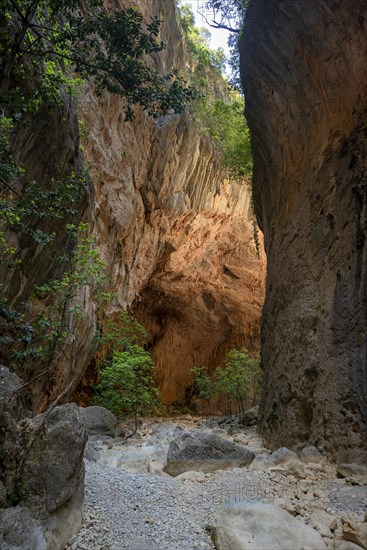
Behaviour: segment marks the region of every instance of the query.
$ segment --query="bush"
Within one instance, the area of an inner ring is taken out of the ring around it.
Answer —
[[[209,45],[211,36],[210,32],[204,27],[198,29],[195,25],[195,17],[191,8],[187,5],[183,5],[178,8],[179,17],[179,21],[186,36],[187,44],[191,59],[194,63],[196,76],[200,76],[200,73],[205,73],[205,69],[210,67],[216,70],[221,74],[224,70],[226,60],[226,56],[223,48],[219,48],[216,50],[212,50]]]
[[[154,364],[149,353],[140,346],[136,345],[131,345],[124,351],[119,351],[115,352],[110,360],[105,363],[100,372],[100,381],[96,389],[97,393],[95,403],[108,409],[118,416],[126,414],[133,414],[135,419],[135,430],[137,427],[137,418],[139,415],[148,414],[152,412],[158,402],[158,390],[154,382]]]
[[[205,366],[201,366],[203,367],[194,368],[189,371],[195,375],[194,386],[200,399],[204,399],[207,403],[208,415],[210,415],[210,405],[212,397],[215,395],[216,391],[215,385],[208,373],[208,368]]]
[[[232,350],[227,353],[226,360],[226,367],[223,369],[217,368],[214,374],[218,393],[222,393],[227,397],[227,401],[231,413],[233,402],[240,417],[244,414],[246,402],[250,399],[254,405],[261,389],[261,380],[262,372],[260,368],[260,362],[258,357],[252,358],[250,357],[245,347],[241,350]]]
[[[210,405],[212,398],[216,395],[221,395],[226,398],[227,404],[227,412],[231,415],[234,409],[239,415],[241,419],[248,403],[251,399],[251,406],[256,405],[261,389],[262,371],[260,367],[260,360],[258,356],[253,358],[249,356],[247,349],[244,348],[240,350],[231,349],[226,356],[226,363],[225,368],[216,367],[212,377],[210,377],[206,366],[191,369],[191,372],[195,375],[194,386],[199,397],[207,402],[208,410],[208,414],[210,414]]]

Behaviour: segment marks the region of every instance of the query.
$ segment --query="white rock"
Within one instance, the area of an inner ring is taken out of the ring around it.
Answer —
[[[362,547],[350,541],[337,541],[335,546],[336,550],[362,550]]]
[[[250,468],[264,471],[269,469],[275,466],[275,462],[271,455],[259,454],[258,454],[251,463]]]
[[[300,459],[304,462],[309,463],[320,463],[323,459],[323,455],[319,452],[317,448],[313,446],[311,446],[303,448],[299,454]]]
[[[298,460],[299,458],[297,454],[287,448],[284,447],[279,449],[270,455],[274,460],[275,464],[279,464],[283,465],[288,463],[289,461],[294,460]]]
[[[323,510],[315,510],[311,515],[309,525],[317,530],[321,535],[321,536],[331,538],[333,533],[331,531],[335,529],[337,525],[337,519]]]
[[[203,472],[192,470],[184,472],[175,478],[184,481],[197,481],[202,478],[203,478]]]
[[[268,504],[244,502],[234,502],[224,506],[218,513],[215,528],[215,540],[217,550],[301,550],[306,548],[310,550],[322,550],[327,548],[318,532],[306,525],[300,520],[295,518],[285,510]]]

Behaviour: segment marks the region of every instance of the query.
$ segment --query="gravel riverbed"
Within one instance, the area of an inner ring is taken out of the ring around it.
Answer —
[[[162,473],[156,474],[130,471],[86,460],[85,496],[83,525],[79,533],[69,543],[68,550],[153,550],[214,549],[210,527],[214,525],[217,513],[223,503],[232,500],[248,500],[274,504],[283,507],[295,515],[299,515],[308,523],[315,507],[322,508],[335,516],[341,525],[343,515],[350,512],[363,517],[366,504],[366,487],[348,485],[344,479],[337,479],[334,467],[328,463],[321,468],[311,472],[309,477],[300,479],[281,471],[262,471],[249,468],[240,468],[199,475],[193,479],[174,478]],[[250,439],[255,437],[253,429],[249,435]],[[325,542],[332,548],[332,540]]]

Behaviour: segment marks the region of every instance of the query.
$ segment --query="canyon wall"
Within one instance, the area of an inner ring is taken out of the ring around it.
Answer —
[[[253,237],[248,182],[229,181],[220,163],[220,154],[209,137],[199,132],[191,116],[171,114],[154,121],[138,108],[134,108],[134,120],[126,122],[124,100],[106,92],[98,98],[91,85],[85,84],[78,95],[78,105],[66,98],[59,112],[42,109],[25,132],[19,134],[15,144],[16,160],[24,164],[30,178],[47,184],[53,177],[58,178],[81,166],[82,158],[91,175],[91,187],[85,190],[78,204],[78,220],[88,223],[101,257],[106,263],[109,282],[105,288],[114,296],[99,308],[99,328],[103,330],[109,320],[118,321],[122,309],[131,309],[148,330],[148,346],[156,363],[163,399],[167,403],[187,403],[191,398],[193,378],[189,369],[205,364],[212,368],[222,361],[226,352],[233,347],[247,346],[251,352],[258,348],[259,322],[264,295],[265,261],[264,254],[258,258]],[[76,330],[61,360],[35,381],[33,391],[38,410],[43,410],[63,392],[64,401],[76,395],[82,404],[86,391],[96,380],[96,364],[91,359],[96,350],[97,314],[89,289],[86,285],[76,298],[84,313],[76,324]],[[61,225],[66,220],[50,221],[55,224],[56,239],[51,246],[37,245],[30,238],[21,248],[22,268],[7,279],[6,290],[15,303],[29,298],[33,287],[61,274],[63,266],[56,261],[59,255],[73,245]],[[183,76],[189,75],[192,68],[185,47],[185,39],[178,23],[174,0],[152,0],[148,2],[111,1],[104,2],[107,9],[131,6],[138,6],[146,19],[155,15],[162,20],[159,38],[167,43],[166,49],[150,58],[149,64],[166,73],[176,67]],[[222,99],[228,93],[223,79],[215,71],[208,70],[209,91]],[[82,126],[82,156],[79,148],[79,122]],[[42,308],[42,303],[36,303],[35,308]]]
[[[106,93],[98,99],[90,88],[86,88],[80,102],[80,112],[85,124],[86,134],[83,143],[86,162],[94,166],[95,203],[91,211],[91,221],[101,255],[108,263],[112,289],[117,297],[104,312],[105,319],[117,318],[121,308],[130,308],[148,331],[148,347],[155,361],[162,399],[166,403],[189,403],[192,393],[192,375],[189,369],[206,364],[211,370],[223,361],[226,352],[233,347],[248,347],[251,352],[257,350],[265,273],[265,256],[257,257],[251,222],[250,189],[246,182],[229,181],[220,163],[220,156],[209,138],[200,134],[193,120],[186,115],[169,115],[154,122],[136,108],[134,122],[125,122],[123,101]],[[162,20],[161,37],[167,44],[167,49],[153,61],[156,67],[166,73],[176,66],[185,74],[191,73],[184,38],[177,22],[174,2],[157,0],[138,5],[147,19],[155,14]],[[223,79],[208,69],[209,92],[223,98],[227,92]],[[89,370],[82,383],[88,386],[93,373]]]
[[[246,346],[252,353],[259,348],[259,323],[264,296],[265,258],[257,256],[251,221],[250,190],[246,182],[229,181],[227,174],[220,164],[220,155],[209,138],[200,134],[192,118],[185,115],[168,115],[155,122],[136,108],[134,121],[125,122],[123,100],[106,92],[98,99],[90,87],[86,87],[79,103],[80,113],[85,125],[84,152],[86,163],[93,166],[95,201],[90,211],[90,220],[102,257],[107,263],[111,282],[110,289],[117,296],[103,311],[104,320],[118,320],[119,311],[128,307],[148,331],[148,348],[155,362],[163,403],[188,404],[192,396],[192,379],[191,368],[206,365],[212,370],[222,361],[228,349]],[[152,60],[157,69],[167,72],[176,67],[185,75],[190,75],[190,65],[185,48],[185,41],[177,21],[174,2],[156,0],[137,5],[146,18],[156,14],[162,21],[160,38],[166,42],[168,48]],[[217,97],[225,97],[227,93],[224,81],[213,70],[208,70],[209,91]],[[83,402],[84,391],[95,381],[95,368],[92,363],[76,392]]]
[[[265,390],[260,413],[261,431],[274,448],[284,445],[294,447],[310,444],[321,445],[342,460],[365,460],[366,430],[367,304],[367,16],[366,0],[322,0],[306,3],[302,0],[258,0],[249,6],[241,48],[241,73],[245,89],[247,118],[252,135],[255,167],[254,184],[255,207],[259,224],[264,233],[268,267],[265,304],[262,326],[262,360],[265,372]]]

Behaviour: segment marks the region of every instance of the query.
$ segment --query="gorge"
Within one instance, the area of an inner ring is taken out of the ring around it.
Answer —
[[[252,0],[248,4],[240,45],[240,66],[254,161],[253,177],[235,178],[223,164],[223,152],[193,107],[180,114],[170,110],[155,120],[138,105],[132,105],[133,119],[126,119],[127,100],[105,90],[99,93],[91,80],[76,84],[78,93],[71,96],[61,78],[59,107],[42,104],[27,116],[27,124],[11,131],[12,159],[25,171],[20,177],[0,171],[2,208],[6,213],[7,181],[15,187],[11,201],[22,200],[22,190],[36,181],[42,190],[51,191],[58,182],[82,178],[77,196],[63,198],[51,214],[26,218],[26,224],[0,226],[1,319],[0,376],[0,546],[6,550],[81,549],[135,547],[146,544],[155,526],[163,548],[182,548],[171,533],[171,518],[184,531],[187,526],[164,509],[165,495],[175,495],[200,535],[186,547],[227,549],[219,533],[199,525],[189,509],[190,498],[199,506],[201,490],[189,488],[196,481],[210,491],[210,511],[201,508],[199,521],[210,521],[220,499],[213,493],[218,484],[245,482],[253,487],[268,483],[273,502],[321,534],[314,539],[325,548],[360,549],[367,518],[362,518],[367,439],[367,0],[321,0],[307,5],[301,0]],[[168,412],[178,408],[196,414],[197,398],[191,369],[205,365],[210,373],[223,364],[228,350],[246,348],[252,357],[260,350],[264,379],[256,433],[224,418],[205,420],[190,416],[168,421],[143,419],[133,438],[124,424],[116,431],[112,414],[88,407],[108,345],[97,347],[112,322],[119,326],[122,311],[128,311],[148,332],[145,347],[154,361],[161,400]],[[148,67],[166,75],[175,69],[193,86],[204,81],[207,100],[231,101],[226,81],[210,63],[198,70],[174,0],[104,0],[104,14],[135,6],[146,22],[155,17],[161,20],[159,37],[167,47],[143,58]],[[47,289],[49,281],[62,281],[73,252],[88,242],[87,262],[103,265],[102,298],[97,299],[93,281],[75,280],[71,295],[72,309],[66,317],[70,331],[57,357],[52,357],[45,368],[36,356],[13,362],[8,342],[34,342],[33,319],[57,310],[60,284]],[[226,439],[226,444],[250,447],[252,463],[236,465],[231,472],[199,475],[188,467],[180,480],[165,477],[170,443],[177,437],[191,438],[184,430]],[[137,542],[120,527],[111,502],[124,491],[124,475],[129,499],[118,501],[115,509],[126,515]],[[21,82],[25,97],[32,86],[17,73],[6,85],[17,92]],[[158,494],[167,526],[161,527],[150,508]],[[82,518],[84,480],[83,453],[87,464],[87,507]],[[87,240],[78,243],[72,228],[84,223]],[[17,260],[11,264],[4,253],[4,234]],[[23,311],[14,336],[8,328],[17,310]],[[91,432],[86,419],[89,410],[100,431]],[[318,504],[327,526],[316,524]],[[116,539],[94,533],[100,529],[115,533]],[[11,540],[14,525],[21,526],[18,539]],[[310,507],[299,505],[304,496],[314,501]],[[144,506],[135,501],[135,483]],[[253,209],[261,232],[257,239]],[[2,98],[3,118],[9,108]],[[144,524],[140,534],[134,517]],[[49,243],[42,234],[53,233]],[[307,487],[299,499],[297,489]],[[258,500],[269,503],[267,494]]]

